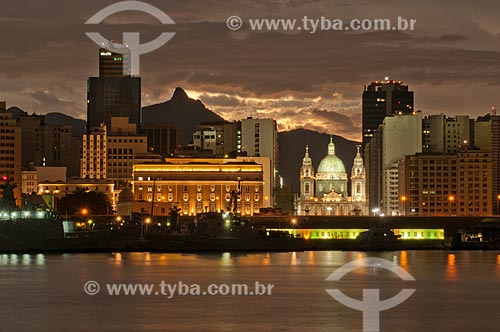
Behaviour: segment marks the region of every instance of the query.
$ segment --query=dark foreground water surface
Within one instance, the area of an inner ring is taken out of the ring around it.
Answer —
[[[382,300],[394,296],[403,288],[415,288],[416,292],[406,301],[394,308],[380,313],[380,331],[500,331],[500,256],[498,252],[465,252],[415,251],[375,253],[341,252],[317,252],[237,254],[158,254],[140,253],[33,255],[0,255],[0,331],[95,331],[124,332],[137,331],[363,331],[362,312],[345,307],[330,296],[324,289],[338,288],[348,296],[361,300],[364,288],[380,289]],[[209,284],[249,284],[252,290],[256,281],[262,284],[273,284],[272,294],[263,296],[210,295],[176,295],[169,299],[156,287],[150,296],[109,295],[106,283],[157,284],[163,282],[173,284],[184,283],[196,291],[196,283],[203,292]],[[405,268],[417,281],[404,281],[392,272],[376,266],[356,269],[337,282],[324,280],[336,269],[353,260],[371,256],[383,258]],[[100,283],[100,293],[92,296],[85,293],[84,286],[89,280]]]

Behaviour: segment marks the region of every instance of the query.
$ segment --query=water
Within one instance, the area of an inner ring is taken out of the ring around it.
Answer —
[[[39,255],[0,255],[0,331],[21,331],[121,331],[363,331],[362,313],[344,306],[327,294],[325,288],[339,288],[350,297],[361,299],[364,288],[380,288],[382,300],[394,296],[403,288],[415,288],[416,292],[405,302],[394,308],[380,313],[380,331],[498,331],[500,326],[500,255],[496,252],[461,252],[419,251],[376,253],[342,252],[315,252],[238,254],[158,254],[138,253]],[[272,294],[264,296],[176,296],[170,299],[163,295],[140,296],[111,296],[106,294],[106,283],[132,283],[157,284],[161,282],[170,283],[199,284],[203,288],[211,284],[247,283],[253,287],[256,282],[273,284]],[[391,272],[377,267],[356,269],[338,282],[324,280],[341,265],[366,256],[380,257],[399,264],[412,274],[416,282],[403,281]],[[82,288],[89,279],[101,283],[100,293],[94,296],[87,295]]]

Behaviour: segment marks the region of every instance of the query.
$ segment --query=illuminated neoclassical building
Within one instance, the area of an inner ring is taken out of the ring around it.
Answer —
[[[326,156],[321,160],[316,173],[311,159],[309,155],[309,148],[307,145],[300,172],[300,194],[295,201],[295,208],[298,215],[368,215],[368,209],[366,199],[366,178],[364,165],[360,153],[359,145],[351,173],[351,196],[348,196],[348,178],[343,161],[336,154],[332,136],[328,145],[328,151]]]
[[[268,205],[269,197],[264,190],[264,166],[256,162],[227,159],[169,158],[166,163],[156,164],[137,164],[133,166],[133,176],[132,189],[135,202],[134,211],[139,212],[166,216],[174,205],[181,209],[183,214],[193,215],[204,212],[226,211],[230,200],[232,191],[240,191],[240,197],[237,203],[237,211],[243,215],[252,215],[259,212],[260,208]]]

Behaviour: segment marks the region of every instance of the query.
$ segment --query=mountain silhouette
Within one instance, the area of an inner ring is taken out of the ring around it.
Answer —
[[[85,130],[86,122],[85,120],[77,119],[65,114],[56,112],[53,112],[45,114],[45,123],[48,125],[68,125],[72,127],[72,135],[76,137],[82,137]],[[28,112],[14,106],[7,109],[7,111],[11,113],[13,118],[17,119],[23,115],[29,115]]]
[[[192,136],[198,125],[203,122],[212,122],[223,121],[224,119],[212,111],[206,108],[201,101],[190,98],[182,88],[177,87],[174,92],[171,99],[165,102],[148,106],[142,108],[142,119],[143,123],[177,123],[179,132],[179,144],[186,145],[192,142]]]
[[[299,175],[300,169],[305,152],[305,145],[309,144],[309,153],[312,160],[315,171],[316,172],[320,162],[327,154],[330,135],[306,129],[297,129],[279,133],[279,161],[280,173],[283,177],[287,185],[293,187],[293,191],[300,192],[299,181]],[[333,138],[335,144],[337,156],[342,160],[349,178],[350,176],[354,158],[356,154],[356,145],[361,143],[345,139],[340,136],[334,135]]]
[[[143,107],[143,123],[177,123],[179,130],[179,141],[180,145],[186,145],[192,141],[192,134],[199,124],[203,122],[210,122],[223,121],[224,119],[212,111],[206,108],[201,101],[190,98],[182,88],[176,88],[171,99],[165,102]],[[321,160],[327,153],[327,147],[330,135],[306,129],[296,129],[279,133],[279,150],[280,173],[283,177],[286,184],[292,187],[294,191],[299,191],[299,171],[305,151],[305,145],[309,144],[311,157],[316,171]],[[349,177],[356,152],[356,146],[359,142],[348,140],[340,136],[334,135],[334,142],[336,146],[336,153],[342,159]],[[47,113],[45,123],[55,125],[71,125],[73,136],[81,137],[84,132],[86,122],[61,113]],[[7,110],[12,113],[14,118],[29,114],[18,107],[11,107]]]

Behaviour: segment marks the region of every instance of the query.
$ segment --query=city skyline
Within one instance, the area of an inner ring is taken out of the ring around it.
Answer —
[[[460,2],[435,8],[431,1],[420,2],[418,6],[389,2],[370,4],[312,1],[283,1],[261,4],[238,0],[228,5],[198,1],[182,4],[171,1],[150,1],[178,22],[167,30],[177,31],[175,38],[165,46],[141,58],[141,76],[143,80],[143,106],[168,100],[175,86],[182,86],[190,96],[200,99],[210,109],[229,120],[253,116],[277,118],[280,131],[299,127],[337,134],[357,141],[361,140],[361,102],[362,86],[386,77],[402,81],[415,91],[415,109],[421,109],[424,115],[444,113],[448,115],[469,114],[474,117],[488,113],[492,106],[500,105],[496,92],[500,83],[497,78],[499,45],[496,34],[500,29],[491,13],[495,10]],[[55,1],[41,7],[34,2],[25,1],[25,6],[6,4],[0,16],[2,31],[16,30],[16,34],[4,36],[6,46],[1,58],[4,65],[0,89],[9,106],[17,106],[31,113],[61,112],[84,119],[86,106],[86,79],[99,73],[94,55],[98,48],[85,35],[85,20],[111,1],[102,2],[92,1],[78,4]],[[224,19],[233,14],[247,18],[263,16],[261,12],[267,12],[264,16],[293,18],[304,16],[339,18],[413,16],[417,21],[416,30],[405,32],[368,32],[358,33],[325,31],[314,33],[254,32],[245,27],[236,33],[227,29]],[[106,21],[109,25],[98,28],[111,38],[121,39],[121,33],[133,27],[142,32],[145,41],[153,39],[164,29],[146,14],[126,12],[114,15]],[[432,6],[433,13],[447,12],[434,20],[428,13]],[[56,20],[52,20],[55,6],[62,15]],[[119,25],[125,20],[147,24]]]

